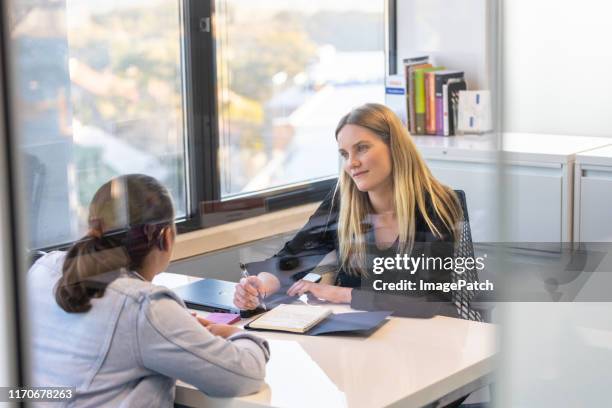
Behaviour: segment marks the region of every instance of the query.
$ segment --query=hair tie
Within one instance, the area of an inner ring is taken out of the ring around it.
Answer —
[[[102,238],[103,234],[100,230],[94,229],[90,229],[87,234],[89,236],[93,238],[100,239]]]
[[[90,221],[89,220],[90,228],[87,234],[89,236],[97,239],[101,239],[103,235],[102,224],[101,220],[97,219],[92,219]]]

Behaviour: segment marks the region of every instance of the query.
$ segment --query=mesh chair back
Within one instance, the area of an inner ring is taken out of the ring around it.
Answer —
[[[460,234],[455,246],[454,258],[474,258],[474,251],[468,213],[466,200],[464,191],[459,190],[455,190],[463,211],[463,220],[459,227]],[[464,288],[452,292],[452,300],[457,309],[459,316],[464,319],[478,321],[483,321],[481,314],[471,306],[471,302],[475,295],[475,291]],[[472,268],[466,268],[465,272],[460,274],[456,272],[452,272],[452,281],[457,284],[459,280],[464,280],[468,283],[477,282],[478,278],[477,270],[474,265]]]

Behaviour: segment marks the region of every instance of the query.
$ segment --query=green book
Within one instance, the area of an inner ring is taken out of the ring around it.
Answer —
[[[415,111],[416,134],[421,135],[426,133],[426,112],[425,89],[425,72],[444,70],[444,67],[431,67],[429,68],[423,68],[415,69],[413,72],[414,87]]]

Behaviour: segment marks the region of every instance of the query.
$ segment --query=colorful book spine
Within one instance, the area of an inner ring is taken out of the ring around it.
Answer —
[[[435,72],[425,72],[425,90],[426,110],[425,115],[426,127],[426,133],[433,136],[436,132],[436,122],[435,101],[436,103],[435,94]]]
[[[428,63],[429,59],[428,55],[419,57],[409,58],[403,60],[404,65],[404,69],[406,93],[407,128],[411,133],[415,133],[415,122],[414,99],[414,84],[412,77],[413,70],[417,67],[426,67],[432,65]]]
[[[420,69],[427,68],[433,66],[430,64],[423,64],[414,66],[409,69],[410,82],[411,86],[411,92],[409,96],[410,106],[411,122],[411,126],[410,131],[413,135],[417,133],[416,107],[416,93],[415,72]]]
[[[443,123],[443,130],[442,135],[444,136],[448,136],[450,135],[449,130],[449,123],[448,100],[448,83],[443,85],[443,103],[442,107]]]
[[[427,68],[419,68],[414,70],[414,90],[415,120],[416,124],[415,129],[416,134],[426,134],[426,111],[425,88],[425,73],[442,69],[441,67],[429,67]]]

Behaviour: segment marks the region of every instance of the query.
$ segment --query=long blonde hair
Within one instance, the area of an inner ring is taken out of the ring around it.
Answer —
[[[343,127],[348,124],[360,126],[371,131],[380,137],[389,147],[391,154],[394,209],[399,227],[399,253],[411,254],[414,245],[415,235],[415,209],[420,212],[429,228],[436,237],[440,238],[448,231],[455,241],[458,234],[458,222],[463,219],[463,212],[455,192],[435,179],[417,149],[409,133],[395,113],[384,105],[369,103],[352,110],[340,120],[335,132],[336,138]],[[372,210],[367,193],[359,191],[353,180],[345,171],[341,171],[335,193],[340,193],[340,206],[338,226],[339,252],[341,264],[348,273],[367,276],[366,261],[365,231],[363,221]],[[443,231],[432,221],[432,214],[442,221],[447,231]],[[427,208],[428,197],[434,212],[429,215]]]

